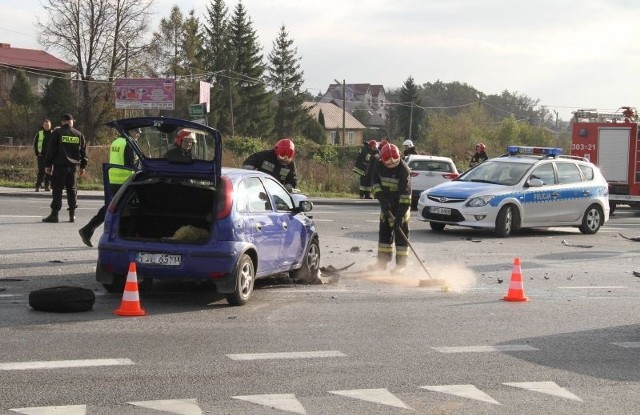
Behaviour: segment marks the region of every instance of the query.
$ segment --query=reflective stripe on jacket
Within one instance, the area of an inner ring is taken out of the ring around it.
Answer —
[[[110,147],[110,152],[109,163],[112,164],[122,165],[122,166],[126,165],[125,160],[125,152],[127,145],[126,141],[123,137],[119,137],[113,141]],[[109,184],[123,184],[133,173],[133,171],[124,169],[114,168],[109,168]]]

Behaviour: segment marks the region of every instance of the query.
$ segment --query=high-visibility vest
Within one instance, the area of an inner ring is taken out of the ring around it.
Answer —
[[[38,132],[38,136],[37,147],[38,154],[42,154],[42,149],[44,137],[45,130],[41,130]]]
[[[125,165],[125,151],[127,143],[124,137],[119,137],[113,141],[110,147],[110,153],[109,162],[110,164]],[[109,168],[109,184],[123,184],[134,172],[130,170],[115,168]]]

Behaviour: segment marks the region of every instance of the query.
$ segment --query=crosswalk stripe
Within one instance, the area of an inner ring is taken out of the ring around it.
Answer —
[[[432,349],[442,353],[466,353],[497,352],[504,352],[527,351],[535,351],[540,350],[536,348],[528,345],[500,345],[496,346],[477,346],[455,347],[432,347]]]
[[[414,409],[410,407],[386,389],[357,389],[355,390],[348,390],[328,391],[330,393],[352,398],[399,408],[408,409]]]
[[[337,351],[311,351],[309,352],[293,352],[271,353],[258,353],[236,354],[226,354],[227,357],[233,360],[240,360],[244,361],[249,360],[259,360],[282,359],[294,359],[315,358],[338,357],[347,357],[344,353]]]
[[[86,409],[86,405],[71,405],[69,406],[54,406],[42,407],[20,408],[8,409],[11,411],[27,415],[84,415],[87,413]]]
[[[160,400],[146,401],[128,402],[128,404],[145,408],[181,415],[202,415],[203,412],[199,406],[196,399],[171,399],[169,400]]]
[[[124,357],[123,359],[95,359],[73,360],[49,361],[16,362],[4,363],[0,363],[0,370],[8,371],[13,370],[24,370],[47,369],[70,368],[82,367],[103,366],[134,365],[133,361]]]
[[[583,402],[581,398],[573,394],[564,388],[551,381],[547,381],[543,382],[524,382],[502,383],[505,385],[519,388],[542,393],[576,401]]]
[[[640,348],[640,342],[612,342],[612,344],[625,348]]]
[[[298,401],[294,394],[262,394],[258,395],[233,396],[232,399],[242,400],[256,404],[299,414],[306,415],[306,411],[302,404]]]
[[[461,397],[477,400],[488,403],[499,405],[501,405],[500,403],[484,392],[480,390],[475,386],[470,384],[463,384],[461,385],[447,385],[425,386],[420,386],[420,388],[432,391],[439,392]]]

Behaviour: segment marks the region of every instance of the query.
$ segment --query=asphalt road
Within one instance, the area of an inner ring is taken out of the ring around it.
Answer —
[[[76,223],[42,224],[39,219],[48,213],[48,197],[27,192],[11,196],[0,190],[0,347],[0,414],[196,414],[213,413],[236,414],[396,414],[400,413],[459,414],[628,414],[638,412],[640,385],[640,326],[638,322],[640,291],[639,243],[619,236],[640,236],[640,215],[623,208],[596,235],[586,236],[571,228],[524,232],[508,239],[495,238],[488,232],[456,228],[440,234],[428,230],[428,225],[412,218],[410,240],[434,277],[447,280],[447,289],[418,286],[427,277],[414,256],[406,276],[399,277],[361,272],[376,259],[377,209],[373,203],[317,201],[313,214],[321,235],[322,265],[340,267],[356,262],[336,280],[321,286],[292,285],[282,278],[263,282],[248,305],[232,308],[216,294],[200,287],[162,284],[140,298],[148,316],[125,318],[113,315],[121,299],[105,292],[93,277],[97,250],[83,246],[76,232],[100,207],[100,198],[82,197]],[[63,314],[36,312],[28,306],[29,291],[56,285],[84,286],[95,291],[97,301],[91,312]],[[516,256],[522,262],[523,290],[529,302],[503,302],[508,290]]]

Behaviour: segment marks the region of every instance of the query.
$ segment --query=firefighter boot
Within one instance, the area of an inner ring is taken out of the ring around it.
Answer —
[[[399,275],[404,274],[404,273],[406,269],[406,258],[404,257],[397,257],[396,260],[396,265],[391,271],[392,274]]]
[[[368,271],[376,272],[377,271],[386,271],[387,261],[383,260],[379,258],[376,263],[369,265],[367,268]]]
[[[52,210],[49,216],[45,218],[42,219],[42,222],[51,223],[57,223],[59,222],[58,215],[58,211],[54,211]]]

